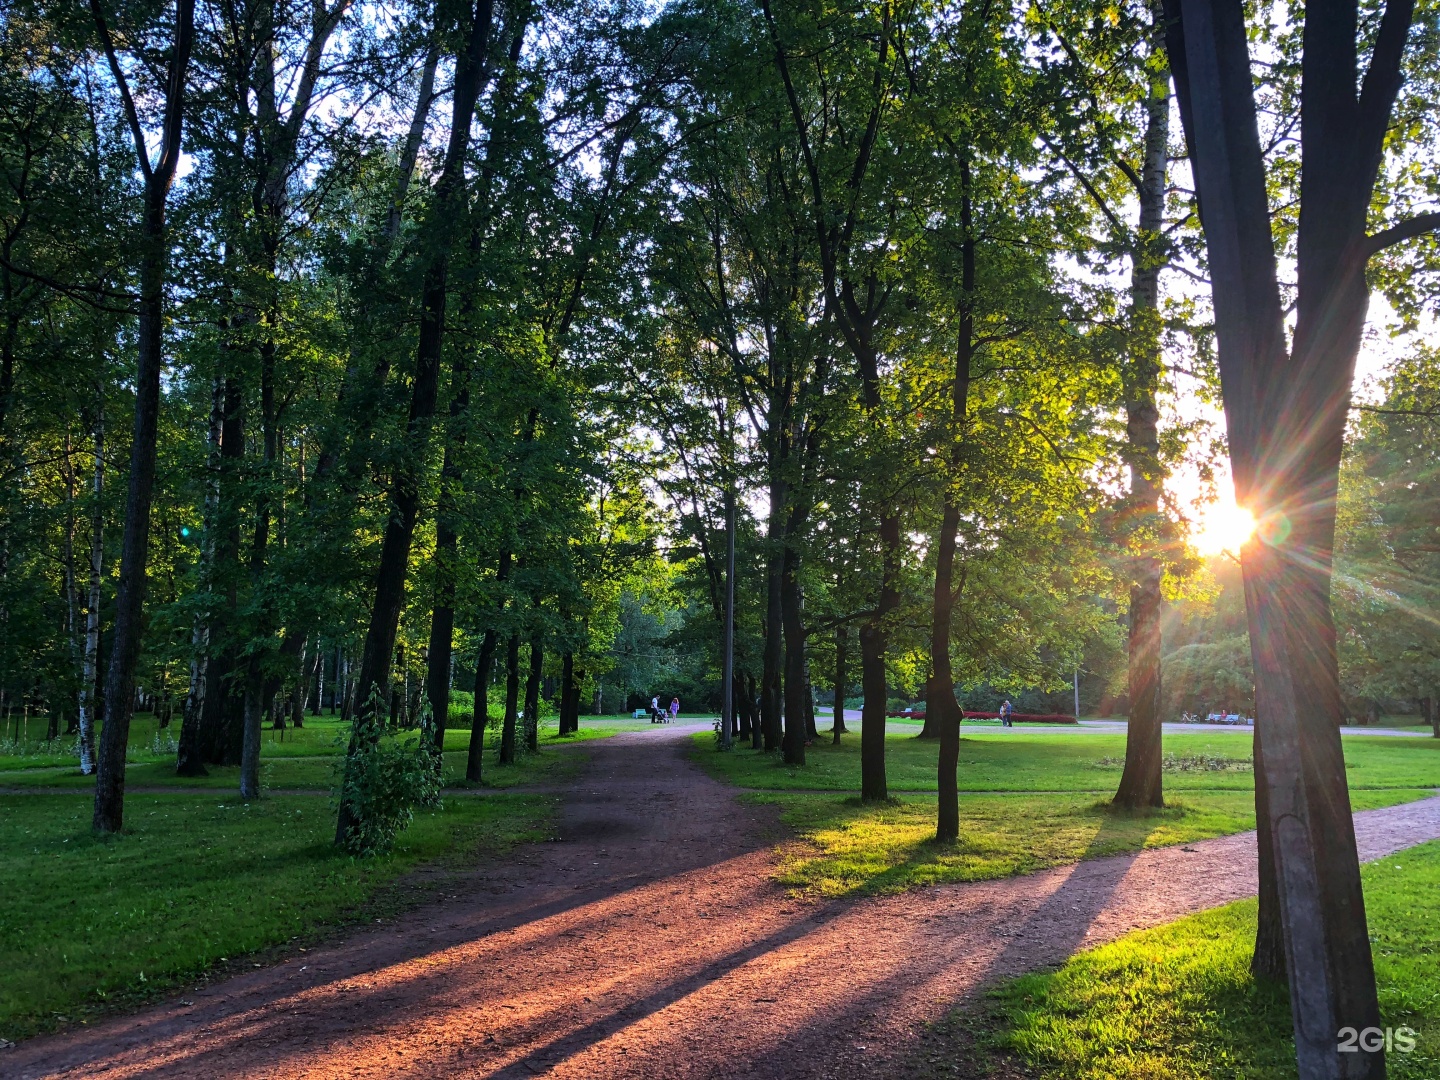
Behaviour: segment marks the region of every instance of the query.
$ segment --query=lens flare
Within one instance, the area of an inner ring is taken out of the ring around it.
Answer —
[[[1192,544],[1201,555],[1215,555],[1227,551],[1238,555],[1240,549],[1256,531],[1256,522],[1250,511],[1237,505],[1231,500],[1209,505],[1192,531]]]

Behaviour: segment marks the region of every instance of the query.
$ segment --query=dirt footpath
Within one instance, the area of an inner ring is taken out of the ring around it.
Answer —
[[[69,1034],[33,1040],[0,1054],[2,1077],[506,1078],[867,1077],[903,1075],[926,1025],[987,982],[1064,960],[1076,949],[1254,893],[1254,834],[1092,861],[1020,878],[928,889],[899,897],[820,903],[791,901],[770,882],[774,826],[683,759],[684,727],[618,736],[587,747],[594,760],[564,805],[562,841],[524,849],[508,863],[483,869],[455,895],[347,940],[139,1013]],[[1373,859],[1440,834],[1440,798],[1356,816],[1363,857]]]

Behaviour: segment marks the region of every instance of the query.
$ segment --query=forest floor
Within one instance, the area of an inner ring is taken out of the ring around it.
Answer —
[[[894,895],[797,896],[775,881],[785,834],[773,807],[737,799],[735,790],[686,761],[693,724],[598,741],[561,809],[559,842],[529,845],[447,880],[442,899],[328,946],[276,957],[273,965],[190,991],[158,1007],[0,1051],[0,1077],[394,1077],[847,1077],[964,1075],[956,1042],[937,1021],[1000,980],[1063,962],[1078,950],[1252,894],[1256,883],[1253,833],[1113,855],[999,880],[941,885]],[[1356,814],[1363,858],[1376,858],[1440,835],[1440,797]],[[994,1075],[982,1061],[969,1075]]]

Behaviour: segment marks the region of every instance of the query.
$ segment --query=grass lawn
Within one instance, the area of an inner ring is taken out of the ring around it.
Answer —
[[[1227,733],[1166,735],[1165,747],[1173,762],[1166,774],[1169,807],[1153,813],[1124,814],[1105,805],[1121,776],[1124,736],[1073,732],[1031,735],[1021,732],[969,734],[960,747],[961,839],[956,845],[935,843],[935,775],[938,744],[899,734],[886,738],[891,791],[912,791],[881,804],[864,804],[848,794],[859,787],[859,734],[845,736],[839,749],[826,744],[808,748],[805,767],[787,767],[779,756],[745,749],[718,754],[709,735],[696,735],[692,757],[712,775],[749,789],[746,799],[775,805],[802,842],[784,848],[778,880],[799,892],[830,896],[862,892],[894,892],[932,884],[1009,876],[1082,859],[1216,837],[1254,828],[1253,775],[1248,766],[1250,738]],[[1382,737],[1347,737],[1345,743],[1354,809],[1370,809],[1425,797],[1440,784],[1440,742]]]
[[[248,956],[262,950],[298,948],[328,926],[384,914],[407,903],[414,887],[405,874],[417,865],[503,851],[516,843],[550,835],[554,797],[504,792],[517,784],[560,783],[584,765],[584,752],[555,752],[553,748],[649,726],[626,718],[584,718],[578,735],[559,738],[552,723],[541,727],[542,752],[502,767],[495,763],[499,731],[487,732],[483,799],[457,789],[447,793],[442,811],[420,813],[389,857],[359,863],[333,848],[334,810],[330,793],[349,730],[335,718],[307,716],[304,728],[265,732],[261,784],[274,795],[246,804],[237,799],[238,767],[211,768],[206,778],[177,778],[170,739],[179,727],[160,732],[153,716],[141,714],[132,725],[127,772],[126,829],[120,836],[97,839],[90,832],[92,777],[81,776],[68,748],[33,746],[0,758],[0,796],[0,877],[6,902],[0,906],[0,1040],[22,1038],[153,996],[213,970],[249,965]],[[470,731],[457,726],[446,732],[446,780],[462,785]],[[74,793],[25,792],[26,788],[74,788]]]
[[[307,717],[303,729],[264,730],[261,772],[262,790],[328,790],[334,785],[334,772],[344,748],[349,728],[334,717]],[[497,766],[499,727],[487,729],[483,767],[484,787],[504,788],[523,784],[554,783],[564,780],[584,760],[570,755],[544,754],[544,749],[584,742],[650,726],[644,721],[636,722],[627,718],[583,717],[580,732],[562,737],[555,734],[556,721],[541,722],[541,755],[521,754],[515,764]],[[183,778],[174,775],[174,749],[165,741],[179,732],[174,722],[166,733],[158,730],[154,716],[139,714],[133,720],[127,760],[127,786],[131,788],[168,787],[238,789],[239,766],[209,767],[209,777]],[[0,756],[0,789],[34,787],[93,788],[93,778],[81,775],[76,757],[60,752]],[[451,726],[446,732],[445,774],[447,784],[463,784],[470,736],[468,727]]]
[[[1079,954],[1054,973],[1027,976],[1006,985],[996,994],[1001,1028],[997,1043],[1023,1059],[1043,1080],[1204,1080],[1281,1080],[1296,1075],[1288,998],[1283,987],[1254,982],[1248,969],[1255,931],[1254,900],[1225,906]],[[1389,1075],[1397,1080],[1433,1080],[1440,1075],[1440,842],[1432,842],[1366,866],[1362,872],[1384,1026],[1412,1028],[1418,1035],[1414,1051],[1388,1053]]]
[[[440,811],[419,813],[390,856],[370,861],[354,861],[331,845],[335,819],[328,798],[280,796],[245,804],[227,794],[175,793],[128,797],[125,833],[100,839],[90,833],[91,800],[83,794],[0,795],[0,877],[6,884],[4,905],[0,905],[0,1038],[16,1039],[148,997],[215,968],[234,967],[246,954],[271,947],[304,945],[322,926],[382,915],[408,901],[395,882],[414,866],[484,850],[493,852],[550,835],[554,799],[536,795],[498,795],[482,799],[449,797]]]

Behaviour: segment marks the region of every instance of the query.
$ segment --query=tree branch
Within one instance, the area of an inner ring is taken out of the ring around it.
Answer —
[[[1403,221],[1398,224],[1366,238],[1364,242],[1364,254],[1367,259],[1386,248],[1432,231],[1440,230],[1440,213],[1433,212],[1416,216]]]

